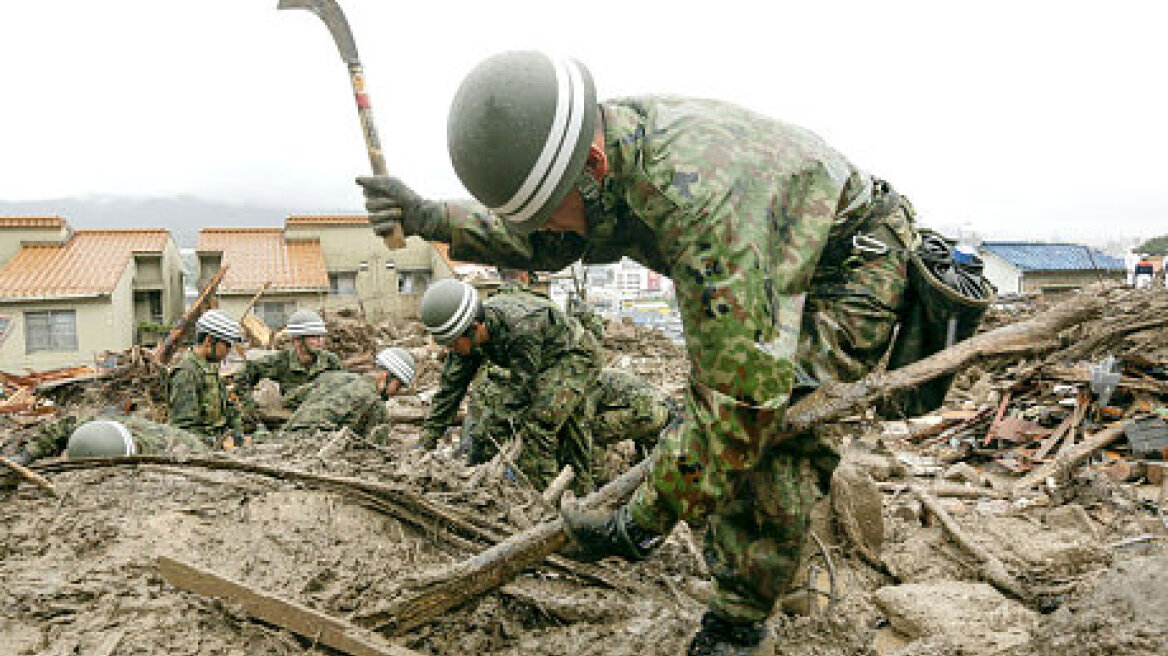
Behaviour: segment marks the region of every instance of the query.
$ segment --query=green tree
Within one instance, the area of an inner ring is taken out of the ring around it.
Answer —
[[[1168,235],[1161,235],[1148,240],[1135,249],[1136,253],[1155,255],[1168,255]]]

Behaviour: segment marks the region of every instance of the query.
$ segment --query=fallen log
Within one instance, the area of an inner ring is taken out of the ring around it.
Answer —
[[[566,465],[557,476],[547,487],[541,495],[543,503],[549,507],[553,508],[557,507],[559,501],[564,492],[575,478],[575,472],[571,465]]]
[[[1089,437],[1085,441],[1058,455],[1053,461],[1046,463],[1030,472],[1014,483],[1013,488],[1016,493],[1021,493],[1034,486],[1042,483],[1051,477],[1058,478],[1084,459],[1099,449],[1108,445],[1125,435],[1123,422],[1113,425]]]
[[[924,359],[891,371],[873,373],[854,383],[826,383],[788,410],[786,417],[787,426],[796,431],[806,430],[819,423],[838,419],[877,400],[911,389],[938,377],[956,372],[988,357],[1040,352],[1058,346],[1050,337],[1061,331],[1099,315],[1104,301],[1096,296],[1082,296],[1062,304],[1047,312],[1026,321],[1008,325],[977,335]]]
[[[354,656],[423,656],[418,652],[390,643],[380,636],[348,622],[271,593],[254,588],[202,568],[160,555],[158,565],[164,579],[177,588],[201,595],[222,599],[239,606],[250,616],[292,632],[306,639]]]
[[[55,497],[60,495],[53,484],[42,476],[22,465],[5,457],[0,457],[0,464],[6,467],[23,479],[48,492]]]
[[[455,566],[458,576],[429,587],[417,595],[402,602],[383,614],[385,619],[376,622],[373,628],[395,635],[401,635],[432,620],[462,603],[509,581],[522,571],[562,549],[567,541],[562,519],[557,518],[519,533]],[[647,459],[581,501],[585,507],[600,508],[621,501],[633,493],[648,471],[652,459]]]
[[[977,559],[980,564],[980,574],[990,583],[1003,592],[1023,602],[1028,602],[1031,596],[1017,579],[1010,575],[1001,561],[970,539],[935,498],[919,487],[914,489],[914,495],[928,512],[938,519],[944,529],[958,545]]]

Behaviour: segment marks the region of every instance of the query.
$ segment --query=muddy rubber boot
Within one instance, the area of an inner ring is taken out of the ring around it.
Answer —
[[[662,535],[643,529],[633,520],[627,506],[622,506],[611,513],[580,508],[571,498],[566,498],[561,507],[561,515],[571,543],[564,551],[565,556],[583,562],[594,562],[610,556],[616,556],[633,561],[644,560],[661,541]]]
[[[774,643],[769,638],[767,630],[763,622],[740,624],[735,624],[706,611],[701,620],[700,628],[691,641],[685,656],[774,656]]]

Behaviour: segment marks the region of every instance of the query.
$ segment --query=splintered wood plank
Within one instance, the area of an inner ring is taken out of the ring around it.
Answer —
[[[377,634],[340,619],[325,614],[298,603],[246,585],[205,569],[161,555],[158,559],[159,568],[165,580],[175,587],[201,595],[223,599],[238,605],[250,616],[288,630],[310,640],[354,656],[423,656],[419,653],[390,643]]]

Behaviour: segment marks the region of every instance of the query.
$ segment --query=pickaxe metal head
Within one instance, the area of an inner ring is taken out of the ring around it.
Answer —
[[[326,25],[333,37],[342,59],[347,65],[359,64],[358,54],[354,39],[347,20],[344,14],[336,0],[279,0],[277,9],[306,9],[317,15]]]

